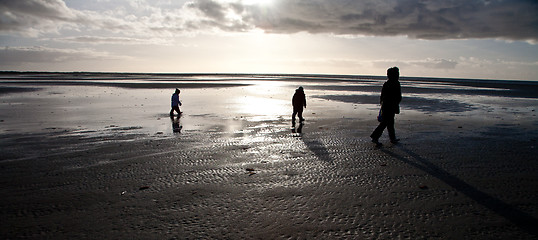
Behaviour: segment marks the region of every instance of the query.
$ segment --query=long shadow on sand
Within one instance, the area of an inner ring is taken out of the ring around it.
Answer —
[[[313,152],[316,156],[319,159],[326,162],[332,162],[333,160],[330,156],[330,155],[327,149],[323,143],[316,139],[312,139],[303,137],[303,142],[305,143],[309,150]]]
[[[301,138],[310,151],[314,153],[317,158],[323,161],[328,162],[332,162],[333,160],[330,156],[330,154],[324,144],[317,139],[313,138],[310,136],[304,136],[302,132],[303,123],[302,125],[302,122],[299,126],[297,133],[301,133]],[[295,134],[295,127],[293,131]]]
[[[498,199],[483,192],[460,179],[443,170],[417,154],[409,150],[402,146],[397,147],[412,158],[409,158],[386,149],[381,149],[381,151],[397,159],[421,170],[433,176],[447,184],[483,206],[503,217],[527,232],[536,236],[538,236],[538,219]]]

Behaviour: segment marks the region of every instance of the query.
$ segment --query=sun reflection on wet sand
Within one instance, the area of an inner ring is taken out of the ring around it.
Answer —
[[[259,97],[249,96],[238,99],[237,100],[239,114],[243,114],[248,115],[250,120],[258,121],[269,120],[273,120],[287,114],[289,111],[288,101],[277,99]]]
[[[272,120],[278,119],[285,115],[287,115],[290,110],[290,101],[286,100],[290,98],[283,83],[279,82],[261,81],[254,81],[251,86],[244,88],[245,92],[244,95],[236,97],[233,101],[232,104],[236,105],[238,113],[249,117],[249,120],[257,121]]]

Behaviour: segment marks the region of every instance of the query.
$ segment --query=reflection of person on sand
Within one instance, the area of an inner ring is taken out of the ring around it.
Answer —
[[[173,112],[175,111],[179,114],[177,115],[181,114],[179,107],[179,106],[183,105],[182,104],[179,99],[179,95],[180,91],[179,89],[176,89],[174,94],[172,95],[171,100],[171,106],[172,108],[170,112],[170,116],[173,116]]]
[[[180,116],[175,117],[172,115],[171,114],[170,118],[172,122],[172,126],[173,132],[180,132],[182,128],[182,126],[180,124]]]
[[[303,123],[300,123],[298,127],[296,128],[295,129],[295,124],[293,124],[293,128],[291,129],[292,133],[302,133]]]
[[[295,123],[296,115],[297,113],[299,118],[300,122],[304,122],[304,118],[302,117],[303,107],[306,108],[306,100],[304,92],[303,87],[299,87],[293,96],[292,101],[293,108],[292,121],[293,125]]]
[[[401,91],[401,87],[399,81],[399,69],[396,67],[392,67],[387,70],[387,75],[388,79],[383,85],[380,99],[381,105],[381,118],[380,122],[378,126],[371,135],[372,141],[373,142],[379,145],[379,139],[383,132],[385,128],[387,128],[391,143],[396,143],[400,140],[395,137],[394,120],[395,114],[400,114],[399,104],[402,98]]]

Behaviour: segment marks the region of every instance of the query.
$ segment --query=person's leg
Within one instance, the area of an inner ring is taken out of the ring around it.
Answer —
[[[394,131],[394,113],[384,113],[382,116],[382,120],[378,126],[371,135],[372,140],[375,142],[380,138],[383,132],[386,127],[388,128],[390,124],[392,127],[392,131]],[[389,135],[391,134],[390,131],[391,131],[389,128]],[[391,124],[392,122],[392,126]]]
[[[294,109],[292,116],[292,123],[295,123],[296,118],[296,114],[299,112]]]
[[[388,116],[387,123],[387,128],[390,140],[392,141],[396,141],[395,131],[394,124],[395,123],[394,116],[396,115],[392,114],[391,116]]]
[[[377,142],[378,140],[381,136],[384,130],[387,125],[386,121],[384,119],[383,121],[379,123],[378,127],[374,130],[370,137],[372,138],[372,140]]]
[[[302,107],[300,110],[299,108],[298,115],[299,119],[301,122],[305,120],[304,119],[302,115],[303,111]]]
[[[174,110],[175,111],[179,114],[178,115],[181,113],[179,109],[179,107],[175,106],[171,108],[173,109],[170,111],[170,115],[173,115]]]

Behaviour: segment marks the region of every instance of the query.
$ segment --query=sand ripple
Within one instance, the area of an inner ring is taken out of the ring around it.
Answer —
[[[523,145],[514,152],[505,152],[505,156],[513,154],[528,162],[522,165],[496,161],[477,178],[472,164],[483,167],[488,163],[468,162],[464,159],[471,150],[479,154],[490,153],[490,158],[509,150],[496,145],[487,149],[457,145],[458,138],[448,138],[448,143],[433,145],[426,150],[411,141],[397,146],[388,145],[380,149],[376,148],[363,133],[333,126],[330,131],[314,123],[306,125],[302,134],[292,133],[286,126],[278,122],[260,124],[232,137],[224,131],[195,132],[178,135],[141,137],[137,135],[105,138],[87,138],[76,136],[51,137],[32,152],[25,153],[15,144],[3,143],[17,160],[1,162],[3,196],[10,196],[0,210],[5,223],[2,227],[2,236],[28,238],[85,238],[89,237],[118,238],[199,238],[249,239],[254,238],[290,238],[325,239],[460,238],[489,239],[493,231],[499,238],[531,238],[533,233],[523,225],[505,215],[500,208],[506,206],[517,216],[534,220],[538,213],[535,201],[536,191],[521,183],[533,184],[533,169],[523,168],[534,163],[528,157],[534,150]],[[496,203],[491,206],[474,197],[483,196]],[[508,198],[500,184],[513,187]],[[27,137],[13,138],[23,142],[32,140]],[[498,178],[501,171],[507,178]]]

